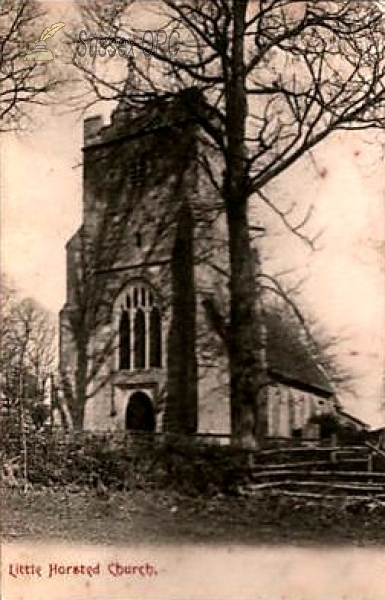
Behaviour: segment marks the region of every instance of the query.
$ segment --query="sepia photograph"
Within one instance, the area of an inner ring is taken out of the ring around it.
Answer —
[[[1,599],[8,600],[379,600],[385,599],[385,1],[379,0],[0,0],[0,47],[1,341],[0,401],[1,421]]]

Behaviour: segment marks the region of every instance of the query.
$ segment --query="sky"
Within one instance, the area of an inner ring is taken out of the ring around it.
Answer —
[[[356,396],[347,395],[340,399],[348,410],[375,426],[384,422],[384,414],[379,411],[381,396],[381,379],[384,375],[385,307],[385,258],[384,253],[385,225],[385,134],[369,132],[337,134],[317,148],[315,169],[310,161],[299,163],[278,182],[273,192],[301,205],[311,203],[314,207],[310,228],[314,231],[323,230],[319,251],[312,252],[301,242],[281,230],[279,234],[276,223],[266,215],[267,236],[260,241],[262,257],[271,272],[294,270],[289,279],[303,279],[301,303],[331,333],[347,339],[339,345],[339,355],[342,363],[354,372]],[[82,183],[81,157],[82,135],[82,119],[60,103],[54,108],[34,111],[34,126],[28,131],[7,134],[0,139],[2,195],[2,267],[13,279],[22,292],[35,298],[44,306],[57,313],[65,300],[65,244],[81,223]],[[65,19],[69,5],[59,1],[50,5],[52,21]],[[56,40],[55,50],[56,60],[60,60],[60,46]],[[89,114],[97,114],[101,110],[96,108]]]

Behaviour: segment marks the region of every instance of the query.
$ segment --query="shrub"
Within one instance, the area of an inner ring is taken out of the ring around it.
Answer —
[[[28,436],[27,450],[28,478],[31,483],[47,486],[60,484],[64,485],[73,483],[89,487],[101,485],[111,489],[128,489],[154,487],[172,490],[191,495],[211,495],[219,493],[228,494],[235,493],[238,486],[248,475],[248,453],[244,450],[199,443],[193,438],[168,436],[164,439],[154,439],[145,436],[99,435],[54,432],[32,433]]]
[[[246,478],[248,473],[247,462],[248,452],[227,446],[207,445],[197,443],[193,438],[189,439],[170,439],[156,446],[155,453],[155,460],[158,467],[161,480],[164,485],[178,490],[184,493],[195,495],[211,495],[217,493],[229,494],[235,492],[240,482]]]

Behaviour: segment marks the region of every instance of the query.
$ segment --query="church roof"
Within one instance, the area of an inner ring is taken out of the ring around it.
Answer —
[[[308,344],[301,338],[300,331],[293,321],[284,318],[278,313],[273,311],[266,314],[267,339],[266,358],[269,370],[273,378],[302,389],[311,389],[325,396],[331,396],[334,392],[327,374],[311,351]]]

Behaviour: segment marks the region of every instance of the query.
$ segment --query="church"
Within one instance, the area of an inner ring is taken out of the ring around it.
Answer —
[[[230,417],[227,360],[222,343],[211,328],[205,309],[205,299],[214,296],[218,303],[225,295],[226,282],[214,264],[223,264],[225,249],[222,236],[223,218],[201,172],[198,159],[197,124],[185,108],[182,95],[170,100],[155,100],[136,110],[120,102],[107,125],[97,116],[85,119],[83,153],[83,217],[81,227],[67,243],[67,281],[66,302],[60,314],[60,373],[69,390],[82,385],[86,400],[81,418],[83,429],[98,431],[133,430],[162,432],[168,419],[182,419],[189,433],[211,434],[219,440],[230,438]],[[268,391],[267,434],[271,438],[317,437],[319,432],[311,417],[337,409],[337,401],[326,376],[317,365],[270,341],[276,338],[276,331],[267,330],[266,362],[271,384]],[[178,383],[170,393],[170,373]]]

